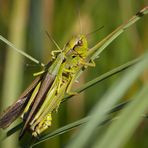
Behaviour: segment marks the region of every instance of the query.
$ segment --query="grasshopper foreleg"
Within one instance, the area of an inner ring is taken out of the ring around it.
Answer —
[[[51,52],[52,58],[55,59],[56,58],[55,54],[56,56],[56,53],[61,53],[63,51],[61,50],[54,50],[52,51]]]
[[[43,70],[38,72],[37,72],[33,74],[33,76],[37,76],[41,75],[46,71]]]
[[[96,65],[94,61],[94,60],[91,59],[90,62],[80,61],[81,64],[85,66],[83,67],[89,67],[87,66],[91,67],[95,67]]]

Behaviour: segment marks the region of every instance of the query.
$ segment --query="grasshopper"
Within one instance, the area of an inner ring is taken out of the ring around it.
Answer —
[[[35,74],[36,78],[22,94],[16,102],[12,105],[1,115],[0,120],[0,128],[6,128],[15,120],[21,115],[24,125],[20,134],[20,139],[28,128],[31,130],[34,137],[37,137],[49,127],[51,126],[52,118],[52,112],[58,110],[60,104],[63,98],[65,93],[76,94],[75,92],[71,92],[72,85],[77,79],[83,70],[89,66],[96,66],[93,60],[97,58],[102,51],[117,37],[129,27],[143,16],[148,13],[148,8],[147,6],[141,10],[126,23],[122,25],[115,30],[89,50],[88,49],[87,41],[85,35],[79,35],[72,38],[65,46],[62,50],[60,49],[52,52],[52,57],[49,63],[45,66],[41,72]],[[8,44],[20,53],[30,59],[36,63],[40,62],[28,55],[19,51],[11,44],[1,36],[0,37],[1,40]],[[41,64],[43,67],[44,65],[42,62]]]
[[[21,138],[26,130],[27,129],[31,129],[33,137],[37,137],[49,127],[51,126],[52,117],[51,116],[53,111],[57,111],[62,100],[65,94],[65,93],[72,94],[77,94],[71,91],[72,84],[76,81],[78,72],[84,67],[95,66],[94,60],[87,62],[88,50],[87,40],[85,35],[77,35],[72,38],[65,46],[61,51],[61,49],[52,51],[52,57],[50,61],[41,72],[35,73],[36,79],[32,83],[23,93],[15,103],[11,106],[1,115],[0,120],[0,128],[5,128],[9,126],[15,119],[21,115],[24,125],[21,131],[19,139]]]

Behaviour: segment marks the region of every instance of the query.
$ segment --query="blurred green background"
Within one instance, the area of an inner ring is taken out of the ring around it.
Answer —
[[[54,38],[61,48],[62,48],[72,35],[79,34],[82,29],[82,33],[86,34],[104,25],[104,28],[97,32],[90,35],[88,39],[89,47],[91,47],[100,40],[141,9],[147,4],[148,4],[146,0],[116,0],[112,1],[108,0],[101,1],[95,0],[92,1],[88,0],[30,0],[0,0],[0,34],[9,40],[18,48],[28,53],[39,60],[45,63],[49,62],[51,50],[55,50],[55,48],[46,35],[44,31],[48,31],[50,35]],[[81,76],[79,83],[73,87],[77,87],[103,73],[130,60],[139,56],[148,48],[148,19],[146,15],[141,21],[134,25],[123,34],[106,49],[98,60],[96,60],[96,66],[94,69],[90,68]],[[0,111],[12,104],[18,97],[21,93],[33,79],[32,73],[40,71],[41,68],[11,49],[4,43],[0,41]],[[85,116],[90,110],[95,103],[103,94],[108,88],[121,74],[119,74],[100,83],[81,94],[73,98],[61,105],[58,113],[53,115],[53,125],[51,131],[71,122],[75,121]],[[126,146],[126,148],[146,148],[148,145],[148,127],[147,125],[148,121],[144,121],[137,130],[135,134]],[[49,140],[35,147],[44,147],[59,148],[64,146],[70,138],[73,132],[70,132]],[[140,79],[129,91],[124,98],[126,99],[130,98],[142,84],[148,81],[148,79],[146,72]],[[18,147],[18,138],[16,133],[2,143],[0,147],[9,147],[13,148]]]

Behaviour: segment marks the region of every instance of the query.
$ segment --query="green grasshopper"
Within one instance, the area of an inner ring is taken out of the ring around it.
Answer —
[[[130,26],[137,21],[143,16],[148,13],[148,7],[145,7],[134,16],[126,23],[122,25],[97,44],[89,51],[86,38],[84,35],[79,35],[72,38],[65,46],[62,51],[61,49],[52,52],[52,58],[50,62],[44,67],[43,71],[35,74],[37,76],[33,82],[29,86],[22,94],[16,102],[11,106],[1,115],[0,120],[0,128],[5,128],[9,126],[16,118],[20,116],[23,120],[24,125],[20,134],[20,139],[26,130],[27,129],[31,129],[33,137],[37,137],[49,127],[51,126],[52,117],[51,116],[52,112],[57,110],[63,98],[65,93],[72,94],[76,94],[75,92],[71,92],[72,85],[77,79],[83,70],[89,66],[95,66],[94,59],[97,58],[100,53],[118,36],[125,30]],[[18,51],[20,53],[35,62],[39,63],[36,59],[32,58],[32,57]],[[0,39],[7,43],[16,50],[18,50],[5,39],[0,35]],[[44,65],[42,62],[41,64],[43,67]]]
[[[83,35],[79,35],[72,38],[65,46],[62,50],[57,50],[52,52],[52,59],[45,67],[41,72],[35,74],[37,77],[29,87],[25,91],[19,98],[17,102],[16,102],[4,112],[0,118],[0,128],[5,128],[9,126],[17,117],[21,115],[22,120],[23,118],[24,125],[20,134],[20,139],[28,127],[32,132],[32,134],[35,138],[39,135],[49,127],[51,126],[51,122],[52,120],[51,115],[54,110],[57,110],[63,98],[65,93],[72,94],[77,94],[71,91],[72,84],[76,81],[77,77],[77,73],[84,67],[95,66],[95,63],[91,59],[89,63],[86,61],[88,54],[88,47],[86,37]]]

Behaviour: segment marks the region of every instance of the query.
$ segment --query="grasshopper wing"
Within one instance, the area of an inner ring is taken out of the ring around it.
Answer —
[[[35,87],[42,78],[41,77],[37,77],[28,87],[22,94],[16,102],[12,105],[5,110],[7,111],[3,111],[5,112],[0,116],[0,128],[4,128],[2,129],[6,128],[14,121],[20,116],[23,111],[24,107],[29,100],[30,96],[32,93]]]
[[[55,76],[48,73],[46,73],[43,77],[41,84],[41,85],[38,92],[36,96],[33,104],[31,109],[26,118],[26,121],[24,121],[25,123],[22,130],[21,131],[19,139],[21,139],[21,138],[23,135],[29,123],[32,119],[35,113],[37,112],[41,105],[44,101],[46,95],[51,86],[52,85],[55,78]]]

